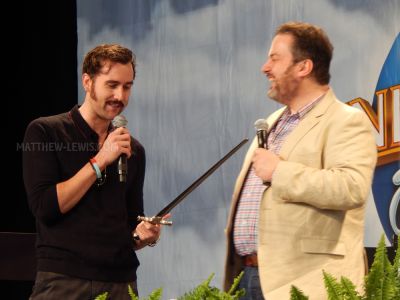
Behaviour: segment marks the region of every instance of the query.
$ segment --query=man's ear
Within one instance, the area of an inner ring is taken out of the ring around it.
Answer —
[[[82,85],[85,91],[88,92],[90,91],[91,87],[92,81],[90,77],[87,73],[84,73],[82,76]]]
[[[303,77],[305,77],[311,74],[313,69],[313,63],[311,59],[306,59],[300,62],[299,63],[299,75]]]

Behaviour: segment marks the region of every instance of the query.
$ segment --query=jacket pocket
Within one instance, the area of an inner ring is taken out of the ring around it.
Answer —
[[[346,255],[346,249],[344,243],[337,241],[317,239],[305,238],[304,238],[300,240],[300,245],[301,249],[304,253],[327,254],[335,255],[339,255],[343,256]]]

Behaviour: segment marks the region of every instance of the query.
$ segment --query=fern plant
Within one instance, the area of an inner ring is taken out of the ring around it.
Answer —
[[[227,292],[222,291],[215,287],[209,285],[211,281],[214,276],[214,272],[202,283],[196,287],[192,290],[186,293],[182,296],[177,299],[180,300],[189,300],[210,299],[233,300],[237,300],[246,293],[243,289],[238,290],[238,286],[240,281],[243,276],[244,272],[241,272],[235,279],[229,291]],[[144,298],[144,300],[160,300],[162,295],[162,288],[158,288],[151,293],[147,298]],[[139,300],[130,285],[128,285],[128,293],[132,300]],[[96,297],[95,300],[107,300],[108,292],[104,292]]]
[[[327,293],[328,300],[373,300],[377,299],[384,300],[393,300],[400,299],[400,245],[399,243],[393,263],[392,265],[389,261],[383,235],[382,235],[375,253],[373,262],[370,271],[364,280],[364,292],[361,296],[357,291],[355,286],[347,277],[342,277],[338,280],[330,274],[322,270],[324,282]],[[226,300],[237,300],[246,293],[243,289],[238,290],[238,286],[243,275],[242,271],[235,279],[229,291],[227,292],[222,291],[217,288],[209,285],[214,276],[214,272],[203,282],[192,290],[177,299],[179,300],[217,299]],[[290,300],[307,300],[310,298],[304,294],[302,290],[293,285],[290,292]],[[147,298],[143,298],[143,300],[160,300],[162,295],[162,287],[153,291]],[[132,300],[139,300],[139,299],[128,284],[128,293]],[[94,300],[107,300],[108,293],[106,292],[97,296]]]
[[[151,292],[151,294],[146,298],[143,299],[147,300],[157,300],[161,299],[162,291],[162,287]],[[131,298],[131,300],[139,300],[139,299],[134,292],[130,285],[128,285],[128,293]],[[108,292],[105,292],[101,294],[97,296],[96,296],[95,300],[107,300],[108,294]]]
[[[290,293],[291,298],[289,299],[294,300],[307,300],[310,298],[306,296],[305,295],[302,290],[298,289],[296,286],[292,286]]]
[[[237,300],[246,293],[245,292],[244,289],[238,290],[237,288],[242,277],[244,273],[242,272],[235,278],[234,282],[228,292],[222,291],[215,287],[210,287],[210,283],[213,277],[214,277],[214,273],[211,274],[208,279],[191,291],[178,298],[178,300],[187,300],[210,299],[216,299],[233,300]]]
[[[373,300],[377,299],[384,300],[393,300],[400,299],[400,243],[398,245],[393,263],[392,265],[388,258],[384,239],[384,235],[382,235],[375,253],[373,262],[370,271],[364,280],[364,294],[360,295],[356,290],[355,286],[347,277],[341,277],[339,281],[330,274],[322,270],[323,274],[324,282],[328,297],[329,300]],[[291,300],[298,300],[309,299],[300,289],[295,286],[292,286],[290,297]]]

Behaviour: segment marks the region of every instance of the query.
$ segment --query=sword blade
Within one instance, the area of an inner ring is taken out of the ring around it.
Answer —
[[[184,191],[179,195],[170,203],[159,212],[156,216],[157,217],[162,217],[169,212],[175,207],[188,195],[196,188],[207,178],[221,165],[229,158],[240,148],[246,143],[247,143],[248,139],[244,139],[236,146],[222,158],[216,163],[200,177],[194,182]]]

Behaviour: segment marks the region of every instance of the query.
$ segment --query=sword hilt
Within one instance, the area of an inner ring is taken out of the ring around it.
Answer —
[[[142,216],[138,216],[137,219],[139,221],[140,221],[148,222],[154,225],[158,224],[163,225],[171,226],[173,223],[174,222],[162,219],[162,217],[155,216],[151,217]]]

